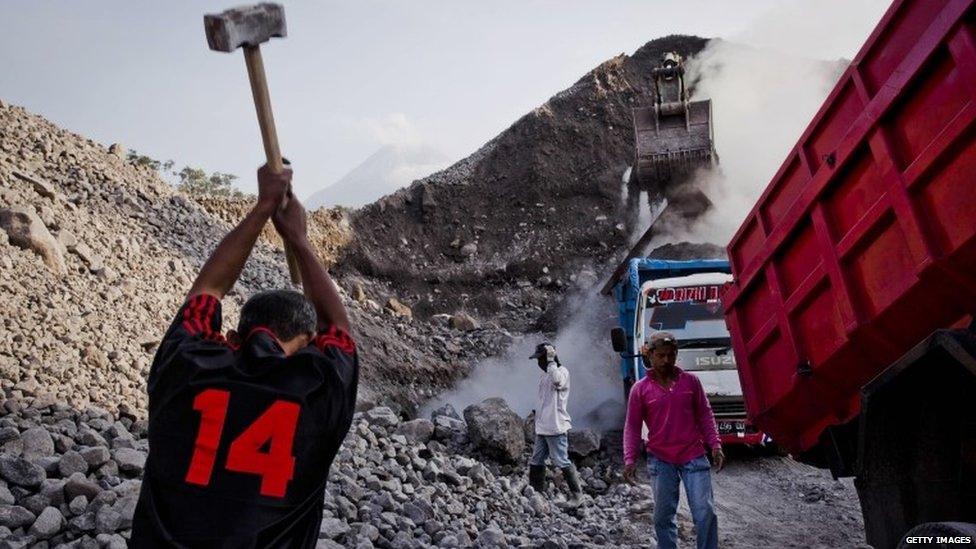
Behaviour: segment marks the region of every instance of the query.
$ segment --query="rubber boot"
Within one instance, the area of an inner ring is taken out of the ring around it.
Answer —
[[[529,465],[529,483],[537,493],[544,494],[546,487],[546,471],[544,465]]]
[[[574,465],[570,465],[570,466],[562,468],[563,475],[568,485],[570,492],[570,499],[566,502],[567,506],[571,506],[574,507],[579,505],[582,492],[577,471]]]

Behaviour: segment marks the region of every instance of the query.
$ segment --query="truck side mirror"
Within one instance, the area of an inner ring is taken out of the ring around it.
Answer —
[[[622,353],[627,352],[627,342],[625,333],[623,329],[619,327],[616,327],[611,330],[611,341],[614,352]]]

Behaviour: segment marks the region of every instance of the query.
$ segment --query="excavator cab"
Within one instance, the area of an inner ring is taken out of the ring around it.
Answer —
[[[718,159],[714,149],[710,100],[689,101],[684,79],[683,59],[678,53],[670,52],[665,55],[660,66],[652,70],[655,90],[653,105],[635,108],[633,112],[636,154],[631,176],[642,188],[667,192],[672,183],[678,182],[699,167],[710,165]]]

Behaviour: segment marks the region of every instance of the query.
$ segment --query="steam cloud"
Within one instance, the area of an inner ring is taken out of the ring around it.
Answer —
[[[689,81],[695,85],[692,100],[711,99],[716,150],[721,163],[713,169],[699,171],[694,182],[713,202],[714,208],[689,228],[669,227],[653,244],[677,241],[707,242],[724,246],[735,232],[847,66],[846,60],[824,61],[795,56],[715,39],[697,56],[688,61],[687,70]]]
[[[550,342],[554,345],[562,365],[568,368],[571,378],[571,389],[568,404],[574,427],[590,427],[606,429],[621,428],[623,419],[622,399],[622,384],[617,366],[620,358],[611,350],[609,342],[609,329],[616,325],[616,312],[611,300],[599,294],[595,285],[575,296],[572,308],[574,313],[568,322]],[[490,397],[499,396],[505,399],[512,408],[524,418],[535,406],[537,386],[541,373],[535,359],[529,359],[537,344],[547,340],[540,334],[532,334],[513,343],[502,356],[488,359],[477,365],[472,376],[460,382],[455,389],[446,393],[426,407],[424,413],[447,402],[459,410]]]

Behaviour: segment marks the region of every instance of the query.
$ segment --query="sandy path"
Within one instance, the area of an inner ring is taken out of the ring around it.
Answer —
[[[729,462],[723,471],[712,476],[721,547],[762,548],[789,547],[818,548],[852,548],[865,546],[861,513],[852,479],[832,480],[829,471],[814,468],[784,457],[759,455],[749,450],[737,451],[733,448],[729,452]],[[633,507],[628,515],[630,531],[641,539],[646,532],[646,546],[653,546],[651,507],[647,506],[647,512],[637,512]],[[679,537],[681,547],[694,547],[694,531],[683,489],[679,512]],[[641,492],[650,498],[650,487],[643,484]]]

